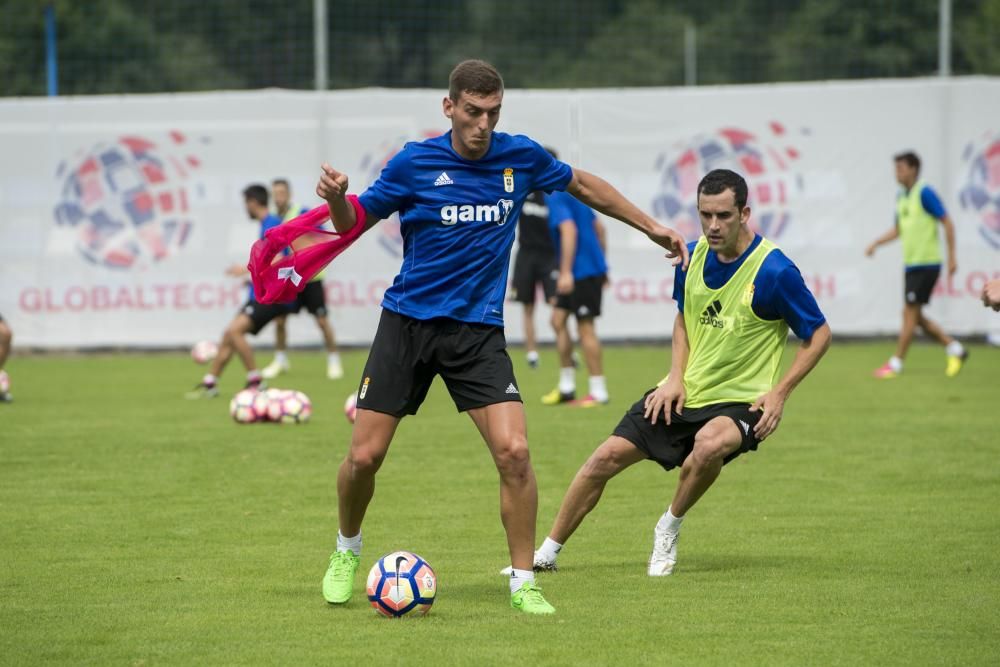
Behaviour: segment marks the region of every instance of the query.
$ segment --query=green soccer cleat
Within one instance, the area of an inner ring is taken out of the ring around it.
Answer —
[[[511,595],[511,607],[529,614],[546,615],[555,614],[555,608],[544,599],[541,588],[530,582],[525,582],[521,587]]]
[[[342,604],[348,602],[352,596],[354,578],[361,559],[351,551],[336,551],[331,555],[328,569],[323,579],[323,596],[329,604]]]
[[[205,383],[201,383],[195,387],[195,389],[186,393],[185,396],[188,400],[196,400],[214,398],[219,395],[219,389],[214,385],[206,385]]]

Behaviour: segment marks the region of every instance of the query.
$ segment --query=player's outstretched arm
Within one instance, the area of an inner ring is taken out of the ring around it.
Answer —
[[[893,226],[888,232],[877,238],[866,248],[865,255],[869,257],[873,256],[877,248],[898,238],[899,234],[897,226]]]
[[[814,331],[812,336],[807,340],[802,341],[790,367],[771,391],[759,397],[751,407],[752,412],[762,408],[763,413],[755,428],[755,435],[758,440],[763,440],[777,429],[782,416],[784,403],[793,390],[816,365],[828,349],[833,336],[827,322]]]
[[[686,396],[683,381],[690,349],[683,314],[679,312],[675,319],[672,341],[671,366],[668,376],[646,397],[645,404],[644,418],[650,419],[652,424],[656,423],[662,411],[664,420],[668,426],[671,422],[671,409],[675,410],[678,414],[682,413]]]
[[[349,181],[347,175],[337,171],[326,162],[321,166],[322,172],[316,188],[316,194],[327,202],[332,223],[337,232],[343,233],[351,229],[357,223],[355,209],[346,199]],[[364,224],[369,228],[379,221],[369,213]]]
[[[566,190],[579,200],[603,214],[623,222],[644,233],[653,241],[668,251],[667,258],[678,259],[685,269],[689,259],[687,246],[683,238],[679,233],[660,224],[650,216],[642,211],[611,185],[599,177],[579,169],[574,169],[572,178]]]
[[[948,275],[951,276],[955,274],[957,270],[956,246],[955,235],[955,227],[949,215],[944,215],[940,220],[945,232],[946,245],[948,253],[947,264]]]

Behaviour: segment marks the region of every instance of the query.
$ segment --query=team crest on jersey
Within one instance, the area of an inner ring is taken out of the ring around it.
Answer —
[[[514,193],[514,170],[511,168],[505,168],[503,172],[504,190],[508,193]]]
[[[746,287],[741,298],[741,302],[743,306],[751,307],[755,291],[754,284],[750,282]]]
[[[440,211],[440,220],[443,225],[452,226],[459,222],[495,222],[499,227],[506,223],[513,209],[514,201],[507,199],[501,199],[494,205],[478,205],[468,204],[443,206]]]

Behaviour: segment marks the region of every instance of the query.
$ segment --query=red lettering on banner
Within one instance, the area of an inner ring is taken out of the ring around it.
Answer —
[[[624,278],[618,278],[613,281],[611,293],[616,301],[625,304],[656,304],[669,303],[673,301],[673,276],[652,283],[646,279]]]
[[[190,308],[190,303],[188,300],[188,284],[178,284],[173,286],[173,294],[174,298],[173,307],[179,310],[186,310]]]
[[[836,298],[836,277],[833,273],[825,276],[815,274],[808,277],[807,283],[816,299],[828,298]]]
[[[117,292],[113,305],[113,309],[127,309],[129,310],[134,309],[134,305],[132,301],[130,292],[127,287],[120,287]]]
[[[88,304],[87,294],[84,289],[78,286],[74,286],[67,290],[64,301],[67,309],[74,312],[80,312],[86,309]]]
[[[329,281],[325,288],[325,292],[327,304],[332,307],[366,307],[380,305],[383,294],[389,285],[383,281],[373,281],[363,285],[355,281],[344,282],[338,281]]]
[[[207,309],[211,307],[211,301],[206,297],[206,293],[210,296],[212,289],[212,285],[202,283],[195,286],[194,291],[194,302],[197,308],[202,309]]]
[[[64,309],[60,307],[53,303],[52,298],[52,293],[50,288],[45,288],[44,294],[45,310],[48,312],[60,312]]]
[[[163,308],[167,305],[166,295],[169,290],[169,286],[157,284],[152,287],[156,295],[156,300],[157,308]]]
[[[106,286],[96,286],[92,288],[91,299],[91,309],[101,311],[109,309],[111,304],[110,291]]]
[[[19,303],[21,310],[31,313],[38,312],[41,307],[39,294],[37,288],[27,288],[20,294]]]

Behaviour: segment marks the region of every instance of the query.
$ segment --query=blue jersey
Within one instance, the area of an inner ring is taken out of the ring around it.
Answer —
[[[550,156],[540,145],[526,137],[494,132],[487,153],[479,160],[467,160],[454,152],[450,131],[440,137],[407,144],[385,167],[376,181],[359,198],[367,213],[381,219],[398,210],[405,254],[400,271],[384,295],[383,308],[420,320],[443,317],[470,322],[503,326],[503,307],[510,253],[522,204],[534,189],[549,192],[566,188],[572,177],[572,168]]]
[[[561,236],[558,228],[560,224],[568,220],[574,224],[577,230],[577,247],[572,269],[574,280],[606,275],[607,271],[605,259],[595,228],[596,215],[591,209],[571,195],[564,192],[555,192],[545,197],[549,208],[549,225],[553,240],[557,259],[561,259]]]
[[[260,221],[260,225],[259,238],[263,239],[267,231],[272,228],[278,226],[282,223],[282,219],[273,213],[268,213],[268,215]],[[254,292],[252,284],[251,284],[248,291],[248,300],[254,300]]]
[[[765,259],[754,280],[754,293],[751,306],[754,313],[763,320],[783,319],[799,339],[808,340],[826,320],[794,263],[778,249],[774,249]],[[736,261],[729,263],[720,262],[716,253],[710,249],[707,253],[704,268],[704,282],[710,289],[719,289],[730,279],[762,240],[761,235],[755,235],[753,242]],[[673,297],[678,304],[679,310],[683,313],[686,272],[678,266],[675,270],[674,292]],[[689,253],[693,253],[697,242],[688,243]]]

